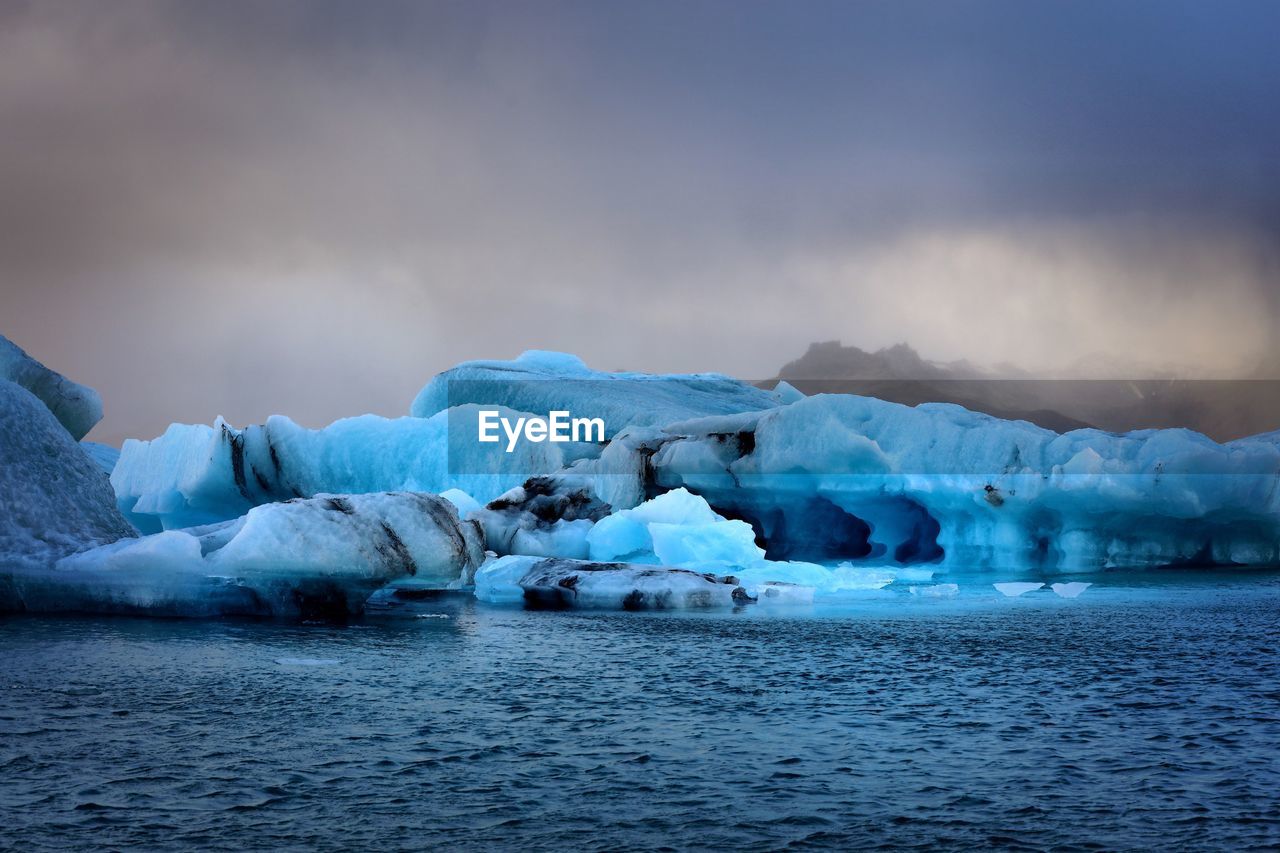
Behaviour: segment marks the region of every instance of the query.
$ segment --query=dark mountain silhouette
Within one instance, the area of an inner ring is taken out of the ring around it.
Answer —
[[[935,362],[924,359],[910,346],[904,343],[872,352],[830,341],[811,344],[805,355],[784,365],[777,377],[805,393],[848,393],[865,395],[910,405],[926,402],[954,403],[1001,418],[1025,420],[1059,432],[1089,427],[1113,431],[1153,428],[1187,427],[1221,442],[1280,428],[1280,381],[1260,379],[1231,380],[1179,378],[1166,368],[1158,378],[1036,378],[1008,364],[990,370],[965,362]]]

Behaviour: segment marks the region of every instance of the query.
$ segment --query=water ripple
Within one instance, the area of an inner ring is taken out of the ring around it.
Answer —
[[[1019,599],[988,607],[947,606],[800,616],[529,613],[482,608],[463,597],[431,600],[428,619],[386,619],[351,628],[16,617],[0,619],[0,808],[6,842],[25,849],[309,847],[593,850],[1010,848],[1015,850],[1178,849],[1273,849],[1280,845],[1280,618],[1280,585],[1253,579],[1248,584],[1205,585],[1130,597],[1100,593],[1041,606]]]

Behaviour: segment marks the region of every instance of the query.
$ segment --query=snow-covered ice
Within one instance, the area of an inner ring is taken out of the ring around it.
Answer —
[[[603,418],[607,438],[628,426],[662,426],[669,422],[700,416],[757,410],[779,406],[782,396],[716,373],[661,375],[623,372],[613,373],[589,369],[578,357],[569,354],[536,350],[526,352],[513,361],[468,361],[438,375],[421,390],[410,408],[416,417],[430,417],[451,407],[469,403],[498,404],[520,411],[543,415],[556,410],[569,411],[574,417]]]
[[[435,496],[409,492],[355,495],[326,495],[260,506],[234,521],[125,539],[63,558],[54,568],[12,573],[8,609],[190,616],[234,615],[339,618],[359,611],[370,594],[386,583],[404,577],[439,588],[466,583],[485,556],[478,526],[460,521],[452,504]]]

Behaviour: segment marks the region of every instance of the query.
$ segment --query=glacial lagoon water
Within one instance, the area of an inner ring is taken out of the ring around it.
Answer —
[[[460,593],[417,602],[345,627],[73,617],[0,617],[0,847],[14,849],[199,848],[564,849],[590,850],[847,848],[1272,849],[1280,845],[1280,574],[1173,572],[1150,575],[1099,575],[1084,596],[1068,601],[1044,590],[1011,599],[975,584],[953,600],[924,601],[894,592],[838,607],[710,613],[525,612],[482,605]]]

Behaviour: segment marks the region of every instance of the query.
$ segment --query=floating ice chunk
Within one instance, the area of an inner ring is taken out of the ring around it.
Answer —
[[[894,571],[878,567],[855,567],[848,565],[831,568],[813,563],[797,561],[760,561],[735,573],[739,581],[750,594],[757,595],[764,586],[770,583],[782,583],[812,588],[818,597],[825,597],[872,592],[881,589],[894,581]]]
[[[40,400],[77,442],[101,420],[103,411],[101,398],[94,389],[75,383],[32,358],[24,350],[0,335],[0,379],[7,379],[24,388]]]
[[[693,609],[736,606],[750,600],[737,584],[723,582],[714,575],[667,567],[548,559],[534,564],[520,580],[526,607],[557,609],[565,608],[643,610]]]
[[[1024,582],[1003,582],[1001,583],[994,583],[993,587],[1003,595],[1007,597],[1017,597],[1029,592],[1041,589],[1046,585],[1042,583]]]
[[[23,387],[0,378],[0,610],[12,604],[12,591],[5,579],[5,570],[17,567],[48,569],[61,557],[76,551],[137,534],[118,511],[106,477],[41,401]]]
[[[832,570],[817,564],[798,561],[771,561],[759,560],[753,565],[735,573],[739,580],[749,592],[768,583],[785,583],[813,588],[826,587],[831,582]]]
[[[370,594],[388,581],[407,576],[439,588],[467,580],[484,555],[478,525],[460,521],[452,504],[435,496],[410,492],[345,496],[329,495],[256,507],[240,519],[182,531],[171,531],[117,542],[66,557],[52,570],[13,573],[9,579],[21,609],[184,616],[244,615],[339,619],[360,611]]]
[[[757,585],[748,591],[760,605],[794,606],[812,605],[814,601],[815,591],[814,587],[787,583],[770,581]]]
[[[1066,583],[1054,583],[1051,587],[1054,593],[1063,598],[1076,598],[1092,585],[1092,583],[1084,582],[1068,582]]]
[[[831,576],[828,587],[823,592],[836,593],[848,591],[871,591],[880,589],[894,582],[897,573],[891,568],[870,566],[866,567],[840,566],[831,570]]]
[[[959,589],[958,585],[954,583],[945,583],[920,586],[912,586],[908,587],[908,591],[911,595],[923,598],[953,598],[958,595]]]

